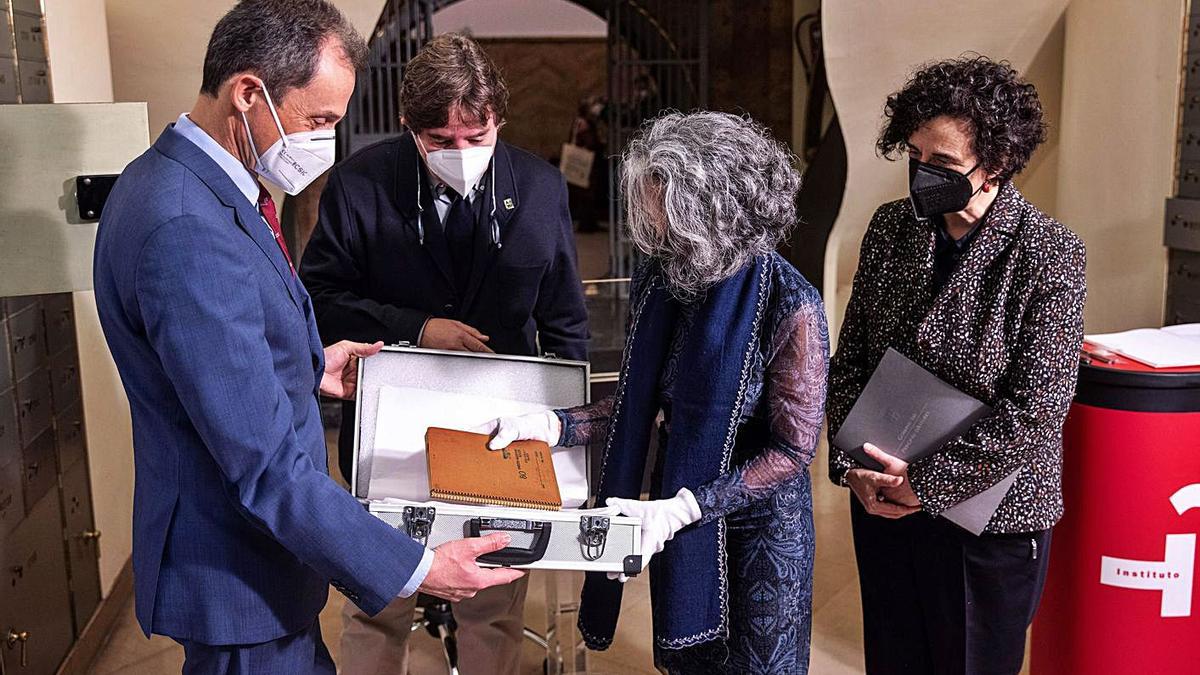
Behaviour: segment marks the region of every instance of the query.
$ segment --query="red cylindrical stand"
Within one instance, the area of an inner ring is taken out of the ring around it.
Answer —
[[[1033,675],[1200,675],[1200,603],[1197,540],[1200,529],[1200,369],[1154,370],[1119,357],[1114,364],[1082,365],[1079,386],[1064,429],[1064,517],[1054,530],[1047,586],[1033,627],[1031,665]]]

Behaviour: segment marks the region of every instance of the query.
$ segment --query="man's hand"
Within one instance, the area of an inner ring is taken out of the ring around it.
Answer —
[[[892,519],[898,519],[920,511],[920,502],[911,488],[907,475],[908,463],[884,452],[872,444],[864,444],[864,452],[884,466],[884,473],[861,468],[849,470],[846,475],[846,481],[866,511],[870,514]]]
[[[419,591],[453,602],[474,597],[477,592],[489,587],[510,583],[524,576],[524,571],[507,568],[480,568],[475,560],[479,556],[505,548],[511,541],[511,537],[503,533],[494,533],[483,537],[460,539],[447,542],[434,549],[434,560],[423,582],[419,587]]]
[[[382,349],[383,341],[372,344],[360,343],[349,341],[341,341],[324,349],[325,361],[325,368],[320,387],[320,393],[328,397],[351,400],[355,397],[357,384],[358,359],[375,355]]]
[[[419,346],[423,348],[486,353],[495,353],[485,344],[490,338],[471,326],[454,320],[435,318],[431,318],[426,323],[420,339]]]

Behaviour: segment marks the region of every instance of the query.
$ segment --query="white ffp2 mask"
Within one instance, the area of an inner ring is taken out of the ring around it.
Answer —
[[[259,175],[282,188],[289,195],[296,196],[334,164],[336,149],[336,135],[334,130],[318,130],[285,134],[274,105],[264,85],[263,93],[273,120],[280,135],[279,139],[260,155],[257,151],[246,115],[242,115],[251,148],[256,154],[255,170]]]
[[[489,167],[494,151],[494,145],[469,147],[464,149],[449,149],[426,152],[426,161],[429,169],[439,178],[444,181],[460,195],[467,198],[470,190],[476,186]]]

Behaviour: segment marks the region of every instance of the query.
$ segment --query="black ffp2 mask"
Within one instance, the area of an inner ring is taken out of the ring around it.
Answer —
[[[977,190],[972,187],[969,177],[979,166],[979,164],[964,173],[922,162],[914,158],[910,158],[909,170],[910,192],[910,199],[915,214],[918,218],[925,219],[935,216],[964,210]]]

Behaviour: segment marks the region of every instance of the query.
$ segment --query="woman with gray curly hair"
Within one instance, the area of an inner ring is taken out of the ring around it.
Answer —
[[[670,673],[805,673],[808,665],[814,541],[808,468],[816,449],[824,411],[829,339],[820,295],[775,249],[793,228],[799,178],[789,151],[752,120],[717,112],[669,113],[647,124],[624,152],[621,180],[632,240],[648,256],[632,283],[630,327],[616,395],[588,406],[497,420],[492,447],[502,447],[521,437],[567,446],[606,442],[596,501],[642,519],[642,563],[650,563],[656,664]],[[589,573],[583,592],[579,625],[589,647],[604,650],[613,640],[624,579]],[[639,500],[651,433],[660,416],[658,452],[649,501]]]

